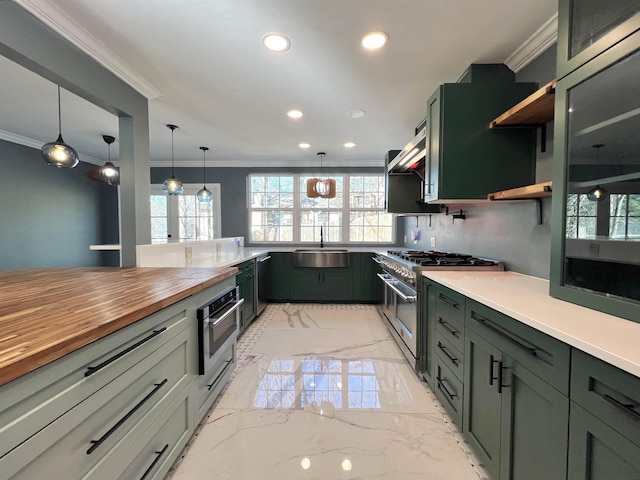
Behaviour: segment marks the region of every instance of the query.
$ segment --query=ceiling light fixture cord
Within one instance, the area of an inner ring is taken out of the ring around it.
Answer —
[[[59,136],[61,136],[61,108],[60,87],[61,86],[57,85],[58,99],[58,106],[59,126]]]
[[[163,184],[163,190],[166,195],[181,195],[183,192],[183,185],[181,181],[175,178],[174,146],[174,130],[178,128],[176,125],[169,124],[165,125],[171,130],[171,153],[172,167],[171,178],[167,179]]]

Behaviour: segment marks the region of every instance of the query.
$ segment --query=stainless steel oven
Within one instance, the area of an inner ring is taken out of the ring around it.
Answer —
[[[398,279],[383,268],[383,273],[376,274],[383,281],[384,299],[380,309],[389,331],[405,356],[412,366],[416,367],[417,357],[417,308],[416,304],[417,294],[414,287]]]
[[[238,335],[240,318],[239,307],[244,303],[244,299],[239,298],[239,287],[230,287],[197,309],[199,356],[199,374],[203,376],[217,362],[216,354],[226,342],[236,340]]]
[[[383,283],[384,293],[383,302],[379,306],[380,313],[391,335],[410,364],[420,376],[421,362],[428,357],[427,351],[429,339],[425,323],[418,318],[418,302],[417,293],[418,279],[424,270],[504,270],[505,266],[502,262],[474,257],[470,255],[435,251],[408,251],[389,251],[388,255],[378,254],[372,259],[382,268],[382,273],[377,274]]]

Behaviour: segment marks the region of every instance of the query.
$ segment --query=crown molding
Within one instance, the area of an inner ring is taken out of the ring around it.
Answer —
[[[2,140],[40,150],[45,142],[26,137],[6,131],[0,130],[0,140]],[[104,161],[91,156],[79,153],[78,156],[81,162],[98,165],[102,165]]]
[[[319,164],[316,159],[304,160],[297,159],[285,160],[278,160],[277,164],[271,165],[269,160],[244,160],[240,159],[220,160],[211,160],[207,159],[207,168],[224,167],[242,167],[246,168],[259,167],[315,167],[319,168]],[[323,169],[337,167],[343,168],[354,167],[378,167],[382,169],[385,165],[378,159],[374,160],[349,160],[329,162],[323,160]],[[182,160],[175,163],[175,168],[202,168],[202,160]],[[150,163],[150,167],[155,168],[171,168],[171,161],[152,161]]]
[[[76,22],[65,12],[51,0],[13,0],[19,5],[38,19],[43,23],[75,46],[148,99],[154,99],[161,96],[162,92],[140,74],[128,65],[113,52]]]
[[[531,62],[557,41],[558,33],[558,15],[556,13],[504,61],[504,62],[512,71],[517,72],[523,68]]]

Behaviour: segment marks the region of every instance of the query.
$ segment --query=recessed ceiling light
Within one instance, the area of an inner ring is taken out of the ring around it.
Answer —
[[[285,35],[278,33],[267,33],[262,38],[262,42],[264,46],[270,50],[277,52],[283,52],[287,51],[290,47],[290,41]]]
[[[302,117],[304,113],[298,110],[291,110],[287,112],[287,116],[291,118],[297,119]]]
[[[376,49],[380,48],[385,45],[388,40],[388,36],[386,33],[379,31],[375,31],[369,33],[362,38],[362,44],[365,48],[370,49]]]
[[[349,148],[353,148],[357,145],[355,143],[351,142],[346,142],[345,144],[344,142],[344,147]]]
[[[303,142],[304,143],[300,143],[299,146],[301,148],[306,149],[310,148],[311,145],[309,143]]]
[[[360,109],[355,109],[347,112],[347,116],[355,119],[364,117],[366,113],[364,110]]]

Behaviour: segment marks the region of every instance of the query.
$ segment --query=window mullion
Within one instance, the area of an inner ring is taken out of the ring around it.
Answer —
[[[347,175],[342,176],[343,190],[342,218],[342,238],[344,243],[349,243],[351,242],[349,225],[350,227],[350,204],[349,200],[350,196],[350,183]]]

